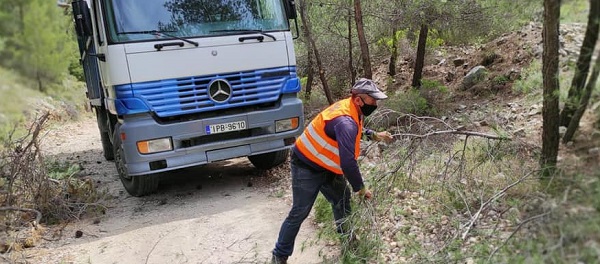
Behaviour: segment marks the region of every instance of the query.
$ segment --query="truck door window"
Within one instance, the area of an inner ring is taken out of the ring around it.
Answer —
[[[155,31],[167,31],[179,37],[204,37],[227,34],[239,29],[269,32],[289,30],[282,0],[105,0],[106,4],[109,32],[109,41],[114,42],[145,41],[156,40],[154,36],[147,34],[117,34],[120,32]]]

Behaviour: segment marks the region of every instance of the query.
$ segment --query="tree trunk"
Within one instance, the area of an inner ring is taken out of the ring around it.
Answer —
[[[579,123],[586,109],[593,90],[596,85],[597,81],[600,71],[600,54],[598,54],[590,78],[587,83],[582,95],[580,103],[578,109],[574,113],[572,117],[568,127],[563,138],[563,143],[571,141],[573,137],[579,126]]]
[[[39,70],[37,70],[35,75],[37,76],[35,77],[38,85],[38,90],[43,93],[47,92],[45,90],[45,88],[43,83],[43,79]]]
[[[24,11],[25,5],[28,3],[22,3],[20,0],[18,4],[17,4],[19,15],[19,34],[23,34],[25,27],[24,17],[25,17]]]
[[[314,57],[312,48],[310,48],[310,45],[307,45],[308,56],[307,67],[307,79],[305,87],[305,99],[308,100],[310,99],[312,91],[312,84],[314,80],[314,67],[313,62],[314,64],[313,55]]]
[[[388,74],[392,77],[396,75],[396,67],[398,52],[398,45],[396,35],[397,28],[393,28],[392,31],[392,43],[390,60],[388,68]]]
[[[426,45],[428,33],[428,27],[425,23],[421,24],[418,42],[414,71],[412,83],[412,87],[419,88],[421,85],[422,71],[424,66],[425,52]]]
[[[564,108],[560,114],[560,125],[565,126],[569,125],[572,116],[578,107],[580,101],[581,93],[585,85],[586,79],[587,79],[592,55],[597,41],[600,27],[600,1],[596,0],[590,0],[590,8],[585,36],[581,47],[573,79],[570,88],[567,99],[566,99]]]
[[[307,20],[306,22],[305,17],[307,12],[307,8],[303,1],[299,3],[298,7],[301,18],[304,38],[306,39],[307,55],[307,81],[305,87],[305,96],[304,96],[306,100],[310,100],[311,95],[312,91],[312,84],[314,79],[313,52],[312,46],[310,41],[311,35],[310,29],[307,25]]]
[[[323,87],[324,92],[329,104],[333,104],[334,102],[333,98],[329,89],[325,73],[325,69],[322,67],[322,63],[320,57],[316,44],[312,35],[310,21],[306,13],[306,9],[305,0],[298,1],[298,3],[302,22],[306,30],[307,40],[310,43],[309,48],[312,48],[319,72],[319,76]]]
[[[558,72],[559,28],[560,6],[560,0],[544,0],[544,15],[543,38],[543,108],[542,112],[543,120],[542,143],[542,153],[540,161],[543,176],[550,176],[555,172],[558,152],[559,140],[559,99],[558,95],[559,87]]]
[[[354,8],[356,25],[357,29],[357,33],[360,45],[362,62],[364,71],[364,77],[372,80],[372,71],[371,67],[369,50],[365,35],[363,22],[362,17],[361,0],[354,0]]]
[[[352,32],[352,23],[353,17],[352,12],[352,8],[348,8],[347,27],[348,25],[348,63],[349,71],[351,78],[351,85],[352,87],[355,83],[356,79],[356,71],[354,67],[353,57],[353,53]]]

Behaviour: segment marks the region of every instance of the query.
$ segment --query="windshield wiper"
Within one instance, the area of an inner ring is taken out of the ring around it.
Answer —
[[[136,31],[122,32],[118,32],[117,35],[137,34],[153,34],[151,35],[157,34],[161,34],[170,37],[180,40],[184,41],[197,47],[199,46],[199,43],[188,39],[170,34],[166,33],[169,32],[178,32],[176,31],[166,31],[154,30],[151,30],[147,31]]]
[[[225,30],[214,30],[209,32],[213,33],[212,32],[216,33],[221,32],[228,32],[247,33],[257,33],[271,38],[275,41],[277,40],[276,37],[270,34],[263,31],[264,30],[245,29],[229,29]]]

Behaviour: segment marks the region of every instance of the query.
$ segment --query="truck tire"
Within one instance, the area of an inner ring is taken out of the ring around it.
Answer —
[[[123,185],[128,193],[133,196],[140,197],[152,193],[156,191],[158,187],[159,181],[158,175],[154,175],[152,174],[148,175],[132,176],[128,175],[126,167],[126,161],[123,148],[122,143],[120,136],[120,125],[117,124],[113,135],[113,139],[114,159],[118,175]]]
[[[99,107],[95,109],[97,120],[99,130],[100,134],[103,151],[104,158],[108,161],[114,160],[114,151],[113,146],[111,142],[111,136],[110,131],[108,127],[104,128],[102,126],[108,126],[107,118],[106,113],[103,107],[101,108]]]
[[[110,140],[110,137],[109,132],[100,132],[104,158],[108,161],[110,161],[114,160],[114,153],[113,146]]]
[[[255,167],[259,169],[266,170],[276,167],[280,165],[286,161],[289,154],[289,149],[282,150],[268,153],[250,156],[247,157],[250,161]]]

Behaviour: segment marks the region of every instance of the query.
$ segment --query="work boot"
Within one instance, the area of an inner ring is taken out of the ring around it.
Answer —
[[[287,257],[283,257],[277,256],[274,254],[272,255],[271,264],[287,264]]]

